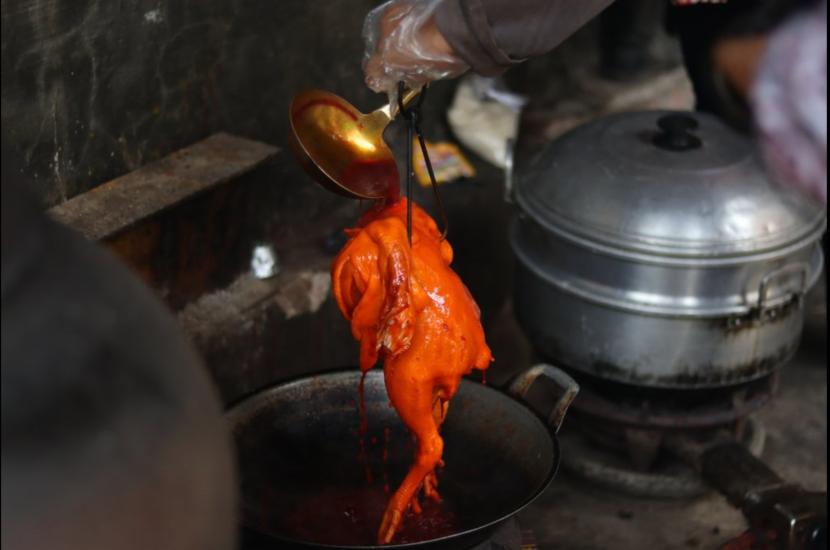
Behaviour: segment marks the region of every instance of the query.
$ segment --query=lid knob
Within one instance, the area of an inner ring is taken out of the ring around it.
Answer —
[[[696,119],[691,116],[683,114],[669,114],[658,119],[657,124],[661,131],[655,135],[652,141],[655,145],[663,149],[673,151],[685,151],[702,147],[702,140],[689,132],[696,129],[699,125]]]

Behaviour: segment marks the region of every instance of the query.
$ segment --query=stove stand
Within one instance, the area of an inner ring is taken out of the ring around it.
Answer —
[[[569,451],[563,454],[562,465],[569,473],[596,484],[629,495],[642,497],[678,499],[695,498],[711,490],[698,473],[683,461],[666,452],[658,453],[649,463],[647,468],[640,467],[631,457],[653,452],[661,443],[658,438],[665,434],[652,435],[646,432],[628,432],[626,438],[630,446],[624,450],[596,443],[596,438],[586,434],[585,430],[590,428],[573,421],[565,425],[559,435],[562,446]],[[754,456],[760,456],[765,442],[765,431],[762,423],[751,416],[745,423],[741,441]]]
[[[760,456],[765,442],[765,430],[762,424],[750,415],[767,403],[777,387],[777,374],[748,383],[721,388],[691,389],[656,388],[627,385],[582,375],[577,378],[582,390],[573,404],[569,419],[560,435],[563,447],[569,449],[563,456],[563,468],[578,476],[608,488],[635,496],[662,498],[695,498],[708,490],[699,473],[682,460],[668,443],[679,438],[698,445],[705,445],[725,437],[743,444],[755,457]]]

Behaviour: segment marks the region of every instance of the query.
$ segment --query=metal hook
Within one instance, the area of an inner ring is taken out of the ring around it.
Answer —
[[[419,129],[417,132],[419,143],[426,165],[434,195],[441,219],[443,228],[442,233],[441,240],[445,240],[448,232],[448,221],[444,207],[439,192],[437,183],[429,156],[427,150],[425,141]]]
[[[405,89],[403,82],[398,82],[398,100],[399,112],[408,121],[407,132],[407,178],[406,183],[407,205],[407,229],[411,247],[411,216],[413,167],[412,166],[412,137],[413,132],[417,135],[419,144],[427,169],[443,228],[440,240],[445,240],[448,232],[448,219],[443,205],[424,137],[419,125],[419,113],[426,94],[427,86],[424,86],[415,103],[406,108],[403,104],[402,99]]]

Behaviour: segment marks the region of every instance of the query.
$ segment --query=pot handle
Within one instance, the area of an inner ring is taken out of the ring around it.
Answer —
[[[775,279],[787,275],[798,275],[800,279],[799,287],[792,295],[801,298],[807,289],[807,282],[809,270],[809,265],[804,262],[797,262],[780,267],[767,273],[762,279],[759,286],[757,306],[758,310],[766,310],[770,285]]]
[[[530,389],[539,377],[543,376],[551,381],[556,385],[558,393],[555,403],[548,417],[548,424],[557,434],[569,407],[579,391],[579,385],[568,375],[558,368],[547,364],[537,364],[517,376],[510,384],[507,392],[514,397],[527,402],[526,396]]]

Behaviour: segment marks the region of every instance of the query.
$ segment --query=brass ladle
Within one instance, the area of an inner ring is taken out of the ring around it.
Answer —
[[[319,90],[311,90],[299,94],[293,98],[289,111],[290,128],[289,143],[305,171],[320,184],[330,190],[347,197],[372,200],[397,197],[399,193],[399,175],[393,154],[383,139],[383,131],[395,116],[396,106],[389,104],[365,115],[345,100],[334,94]],[[401,97],[401,102],[404,106],[411,102],[420,92],[408,89]]]

